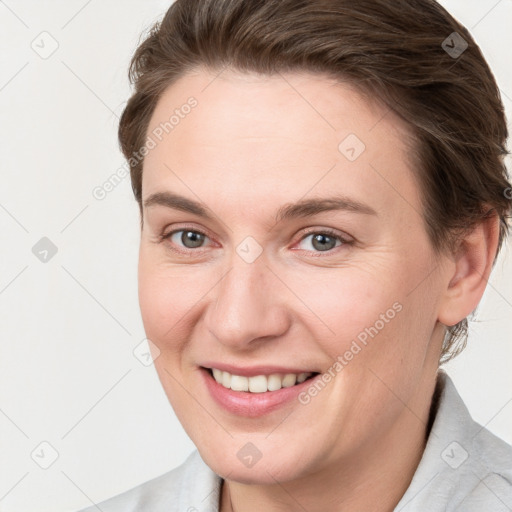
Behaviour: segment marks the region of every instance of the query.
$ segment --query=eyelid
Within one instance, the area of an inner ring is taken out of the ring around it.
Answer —
[[[327,227],[310,227],[300,231],[298,236],[300,237],[298,241],[302,241],[306,236],[313,234],[326,234],[333,237],[337,238],[346,243],[354,242],[356,240],[346,233],[340,231],[333,228]]]

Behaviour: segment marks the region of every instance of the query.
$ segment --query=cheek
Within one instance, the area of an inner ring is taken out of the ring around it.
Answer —
[[[375,273],[352,267],[353,268],[323,269],[321,273],[316,268],[308,278],[297,280],[294,289],[305,306],[300,306],[304,313],[302,320],[311,316],[311,325],[318,325],[315,329],[316,338],[329,346],[328,353],[334,357],[345,351],[353,340],[358,339],[363,342],[368,336],[367,331],[375,332],[374,326],[379,331],[388,330],[399,314],[401,307],[399,293]]]
[[[296,292],[308,309],[301,307],[303,321],[309,317],[308,325],[322,349],[333,362],[342,356],[344,365],[350,366],[349,373],[363,371],[366,366],[383,370],[407,363],[411,368],[417,368],[421,363],[435,324],[434,298],[428,286],[411,293],[418,281],[417,263],[389,262],[378,267],[366,265],[348,268],[328,269],[322,274],[317,270],[307,277],[297,280]],[[414,340],[410,335],[411,331],[415,333]]]
[[[185,278],[179,268],[172,268],[153,260],[150,254],[144,254],[142,250],[139,262],[138,283],[139,306],[146,336],[156,347],[156,357],[154,357],[154,366],[169,401],[183,423],[183,416],[190,408],[190,404],[187,400],[187,394],[183,392],[184,369],[182,356],[190,335],[187,325],[190,326],[191,319],[190,312],[193,304],[197,302],[200,296],[197,284]]]
[[[161,351],[166,351],[179,348],[181,337],[180,332],[184,332],[184,326],[190,322],[189,314],[194,305],[205,292],[198,289],[199,281],[187,279],[183,271],[176,267],[172,268],[155,262],[150,256],[141,251],[138,274],[138,291],[139,303],[142,319],[147,337],[156,344]]]
[[[139,273],[139,302],[142,318],[146,333],[151,340],[159,346],[166,335],[178,321],[180,317],[178,294],[175,286],[171,286],[167,279],[159,279],[156,273],[144,273]]]

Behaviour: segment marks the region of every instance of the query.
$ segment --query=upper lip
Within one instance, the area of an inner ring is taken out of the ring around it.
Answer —
[[[219,362],[208,362],[201,365],[203,367],[209,369],[213,368],[230,373],[230,374],[249,377],[260,375],[283,374],[317,373],[316,371],[309,369],[271,365],[242,366],[238,366]]]

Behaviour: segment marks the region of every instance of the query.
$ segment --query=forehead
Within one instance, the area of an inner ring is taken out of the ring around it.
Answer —
[[[156,139],[156,145],[145,158],[143,177],[143,197],[164,188],[185,190],[178,176],[204,191],[213,187],[221,188],[229,198],[244,197],[244,191],[252,197],[278,190],[299,197],[311,191],[320,193],[340,187],[362,196],[370,194],[369,187],[378,190],[382,197],[381,202],[390,204],[397,201],[400,194],[417,201],[417,189],[410,170],[409,150],[412,140],[407,127],[390,109],[362,95],[353,87],[320,75],[292,73],[268,76],[241,73],[225,70],[219,74],[197,70],[182,78],[167,89],[158,102],[148,127],[147,135]],[[183,107],[194,103],[194,108]]]

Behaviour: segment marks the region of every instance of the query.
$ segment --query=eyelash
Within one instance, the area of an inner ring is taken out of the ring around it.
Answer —
[[[315,254],[315,257],[322,257],[324,252],[328,256],[332,255],[338,249],[340,249],[344,246],[353,244],[353,240],[348,240],[332,229],[328,228],[324,228],[320,229],[312,229],[303,233],[299,241],[301,243],[304,239],[313,234],[318,234],[327,235],[340,241],[341,244],[333,248],[326,251],[305,251]],[[185,231],[190,231],[208,238],[210,238],[207,234],[202,231],[189,226],[189,227],[186,226],[168,233],[159,235],[159,242],[163,242],[170,239],[174,234]],[[177,249],[170,244],[169,247],[172,251],[182,254],[189,254],[195,252],[200,252],[204,248],[190,249]]]

